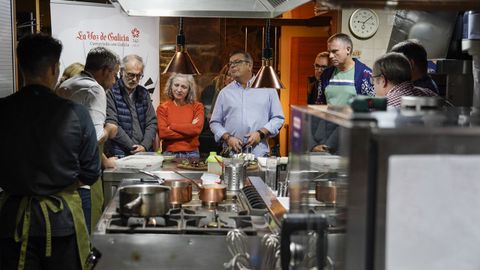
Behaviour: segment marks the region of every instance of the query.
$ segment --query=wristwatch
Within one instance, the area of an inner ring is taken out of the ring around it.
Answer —
[[[257,130],[258,134],[259,132],[260,138],[262,141],[266,136],[266,134],[259,129],[260,130]]]

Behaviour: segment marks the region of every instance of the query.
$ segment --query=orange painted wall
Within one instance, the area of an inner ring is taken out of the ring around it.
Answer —
[[[314,74],[313,65],[315,55],[319,52],[325,50],[327,44],[319,44],[315,47],[315,42],[323,43],[333,33],[335,33],[338,25],[337,21],[339,17],[337,12],[329,12],[323,16],[332,16],[331,27],[311,27],[285,26],[281,28],[280,47],[280,78],[285,87],[280,92],[280,97],[285,118],[285,124],[280,133],[280,152],[282,156],[288,156],[289,139],[288,141],[290,121],[290,105],[295,104],[306,104],[306,95],[307,77]],[[313,4],[310,7],[298,9],[284,14],[283,18],[297,18],[297,16],[313,16]],[[302,44],[305,40],[308,44]]]

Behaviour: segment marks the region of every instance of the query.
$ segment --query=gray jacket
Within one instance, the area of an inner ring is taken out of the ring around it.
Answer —
[[[126,90],[122,89],[123,97],[130,111],[132,118],[132,129],[133,127],[132,137],[129,136],[121,126],[118,119],[117,105],[115,101],[115,98],[111,90],[107,90],[107,116],[106,123],[112,123],[118,126],[118,131],[116,137],[112,140],[123,148],[128,149],[132,149],[132,146],[136,144],[142,145],[147,151],[153,151],[153,143],[155,139],[157,131],[157,117],[150,98],[147,100],[148,107],[147,107],[145,123],[145,128],[143,131],[138,120],[137,111],[135,105],[135,101],[131,99]],[[105,150],[107,156],[110,156],[108,141]],[[133,98],[136,95],[132,95]]]

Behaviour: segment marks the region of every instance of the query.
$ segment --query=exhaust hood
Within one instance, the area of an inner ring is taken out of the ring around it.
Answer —
[[[447,10],[451,11],[474,10],[480,9],[480,0],[316,0],[316,6],[324,6],[335,9],[346,8],[361,8],[361,7],[382,9],[381,8],[399,9],[422,10]]]
[[[311,1],[312,0],[134,0],[117,0],[124,11],[131,16],[155,16],[178,17],[210,17],[233,18],[273,18],[278,16],[299,6]]]

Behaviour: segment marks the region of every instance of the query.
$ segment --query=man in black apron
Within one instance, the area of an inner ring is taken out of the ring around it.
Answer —
[[[17,92],[5,98],[0,99],[0,124],[3,128],[0,134],[0,161],[2,172],[0,179],[0,186],[4,191],[0,196],[0,269],[87,269],[87,257],[90,250],[90,246],[80,198],[76,190],[80,184],[93,185],[98,178],[100,171],[99,155],[95,131],[88,111],[80,105],[57,96],[52,90],[57,81],[59,72],[59,62],[62,46],[58,40],[42,34],[28,35],[20,41],[17,48],[17,56],[24,79],[24,87]]]

